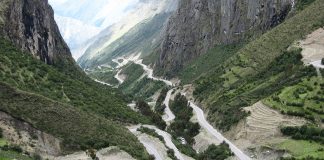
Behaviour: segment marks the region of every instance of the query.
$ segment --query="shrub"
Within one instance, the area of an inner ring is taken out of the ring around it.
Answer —
[[[193,144],[194,142],[193,136],[194,137],[198,134],[199,134],[200,125],[198,123],[194,123],[190,122],[190,120],[193,115],[193,109],[189,106],[188,101],[185,96],[180,95],[182,94],[177,94],[175,98],[174,102],[171,103],[170,108],[172,110],[176,117],[174,121],[170,126],[171,134],[176,137],[183,137],[189,144]]]
[[[167,152],[168,157],[169,157],[173,160],[177,160],[176,155],[175,157],[175,153],[173,149],[168,149]]]
[[[307,126],[305,125],[301,127],[285,127],[281,128],[281,132],[285,135],[287,136],[291,136],[293,139],[300,140],[310,140],[324,144],[324,129],[318,128],[319,127]]]
[[[159,114],[152,111],[150,106],[144,101],[143,100],[139,100],[138,102],[137,100],[136,106],[138,110],[139,108],[140,113],[143,115],[151,118],[151,122],[153,123],[161,129],[164,130],[166,127],[167,126],[165,122]]]
[[[206,151],[202,152],[204,153],[199,154],[197,159],[200,160],[223,160],[228,158],[229,157],[234,155],[231,151],[228,144],[225,142],[224,142],[218,146],[214,145],[214,144],[209,146]]]

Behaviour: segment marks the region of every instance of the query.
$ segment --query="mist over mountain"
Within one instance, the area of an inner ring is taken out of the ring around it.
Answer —
[[[134,10],[139,0],[121,0],[117,1],[111,0],[99,0],[94,3],[93,1],[89,0],[72,1],[66,0],[50,0],[49,2],[55,11],[55,18],[57,22],[61,32],[65,40],[69,46],[72,52],[74,58],[77,59],[82,55],[85,50],[85,46],[87,46],[89,40],[97,35],[101,31],[105,28],[119,21],[129,14],[133,10]]]

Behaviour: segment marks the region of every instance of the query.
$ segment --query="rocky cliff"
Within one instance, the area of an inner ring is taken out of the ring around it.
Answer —
[[[27,51],[35,57],[48,64],[60,65],[64,62],[74,63],[70,51],[68,47],[61,36],[58,28],[54,19],[54,13],[47,0],[1,0],[0,3],[1,4],[0,11],[0,35],[4,37],[12,42],[18,47],[25,51]]]
[[[218,44],[229,44],[237,42],[243,39],[243,38],[256,32],[263,32],[275,26],[283,21],[294,4],[294,0],[180,0],[178,9],[170,19],[168,25],[161,48],[159,60],[156,63],[158,69],[163,71],[167,75],[172,76],[189,62],[198,56],[205,53],[211,48]]]

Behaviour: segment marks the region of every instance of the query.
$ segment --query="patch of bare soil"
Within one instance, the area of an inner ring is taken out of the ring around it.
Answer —
[[[309,64],[312,62],[320,60],[323,58],[324,58],[324,29],[322,28],[320,28],[307,36],[305,40],[300,41],[298,45],[299,47],[303,48],[302,54],[303,56],[303,61],[305,64]]]
[[[281,113],[266,106],[262,102],[258,102],[252,106],[244,108],[246,111],[250,111],[251,115],[244,120],[240,122],[237,126],[233,128],[228,132],[225,135],[231,139],[233,143],[237,145],[240,148],[254,155],[253,157],[259,159],[259,158],[268,159],[275,159],[283,154],[269,148],[264,147],[266,146],[271,146],[271,144],[276,144],[281,142],[287,139],[281,135],[280,128],[282,126],[300,126],[306,123],[306,120],[299,118],[283,115]]]

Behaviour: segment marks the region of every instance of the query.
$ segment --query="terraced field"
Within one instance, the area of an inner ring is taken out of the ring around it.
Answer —
[[[261,102],[258,102],[252,106],[245,109],[246,110],[251,112],[251,115],[248,117],[246,122],[248,135],[252,137],[250,138],[255,138],[255,134],[260,135],[260,137],[266,138],[272,136],[276,136],[276,135],[280,136],[280,133],[279,126],[285,125],[286,126],[299,126],[305,123],[305,120],[298,118],[296,118],[285,116],[274,110],[266,106]]]
[[[305,119],[288,116],[283,115],[279,112],[275,110],[268,107],[261,102],[257,102],[257,103],[249,107],[243,109],[250,112],[250,116],[249,116],[236,127],[231,130],[230,132],[226,133],[228,137],[231,137],[236,145],[241,148],[248,152],[257,157],[264,157],[264,154],[268,153],[268,156],[281,157],[275,151],[270,153],[269,149],[260,151],[259,149],[265,146],[272,146],[273,144],[277,144],[283,142],[288,138],[283,137],[280,131],[280,126],[300,126],[306,123]]]

